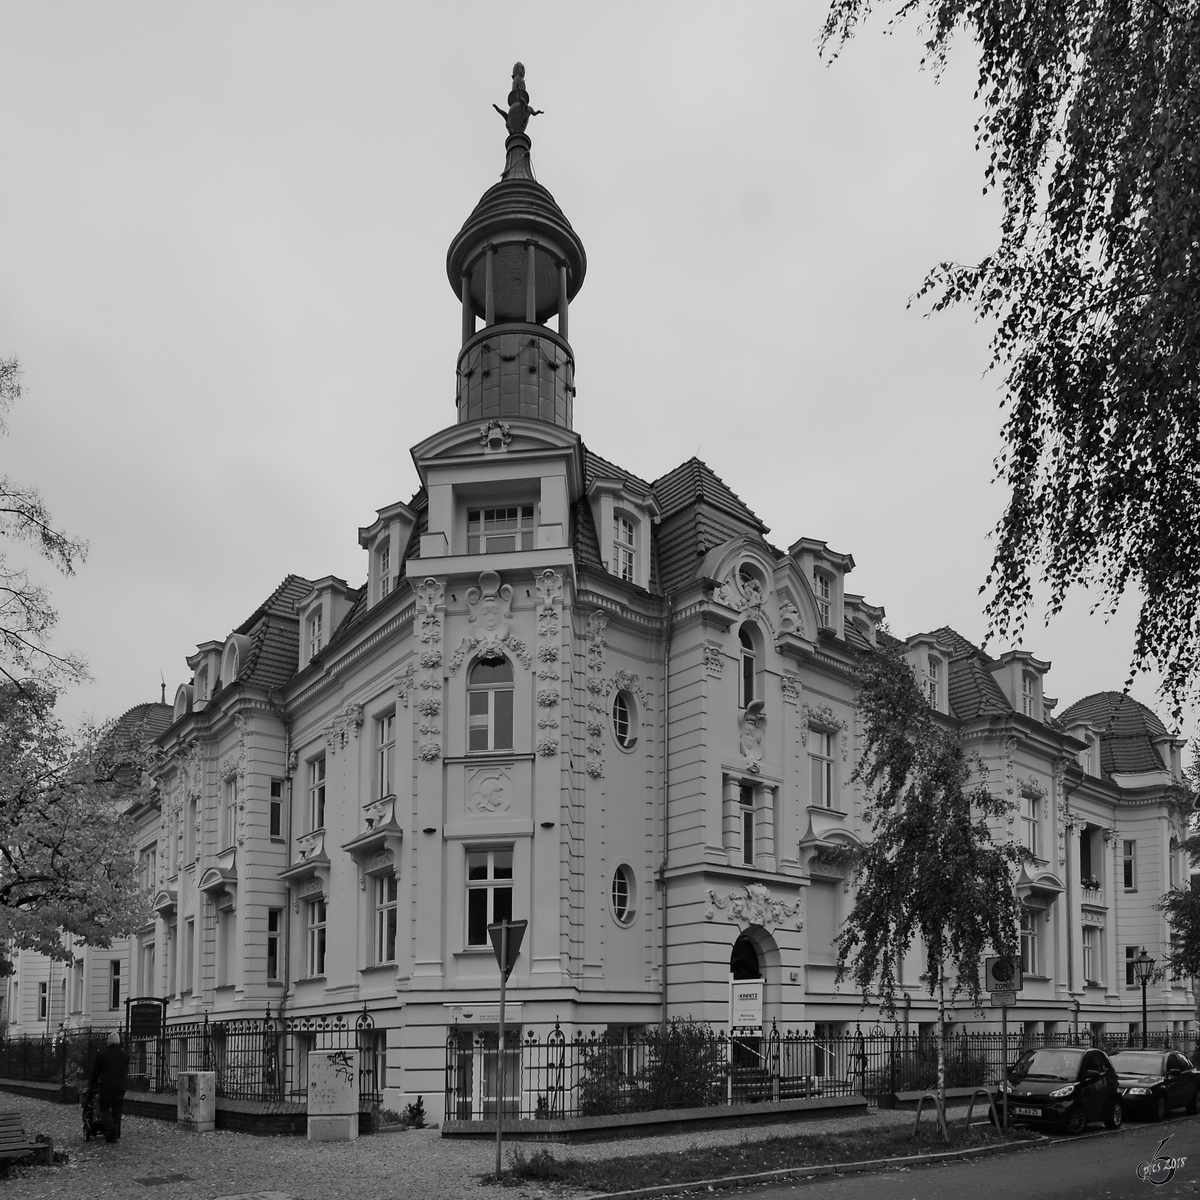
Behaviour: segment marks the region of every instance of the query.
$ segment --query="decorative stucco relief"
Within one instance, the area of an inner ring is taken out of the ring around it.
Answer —
[[[759,699],[749,703],[739,718],[740,751],[747,761],[747,770],[756,773],[762,769],[760,765],[764,755],[764,742],[767,723],[767,719],[763,711],[765,703]]]
[[[807,747],[809,728],[823,729],[830,732],[840,732],[840,741],[841,755],[843,762],[847,761],[849,745],[848,730],[848,722],[835,714],[829,705],[806,705],[802,706],[801,743]]]
[[[795,917],[800,909],[800,902],[788,903],[772,894],[764,884],[752,883],[720,897],[712,888],[706,889],[708,903],[705,913],[705,920],[713,921],[718,910],[727,910],[743,931],[753,924],[769,930]],[[802,930],[804,923],[797,921],[795,927]]]
[[[785,671],[781,677],[783,699],[787,703],[798,704],[801,691],[801,680],[795,673]]]
[[[710,641],[703,644],[704,663],[707,674],[712,677],[717,677],[721,675],[723,666],[724,656],[720,646]]]
[[[479,813],[493,813],[511,810],[512,785],[509,772],[501,768],[486,768],[468,774],[466,793],[466,807],[468,811]]]

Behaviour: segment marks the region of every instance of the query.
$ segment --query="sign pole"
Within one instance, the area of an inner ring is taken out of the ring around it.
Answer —
[[[1003,1109],[1002,1126],[1004,1133],[1008,1132],[1008,1087],[1007,1064],[1007,1005],[1003,1005],[1002,1010],[1002,1077],[1004,1085],[1002,1092],[1002,1105]]]
[[[501,928],[500,970],[500,991],[498,1031],[496,1140],[495,1176],[498,1181],[502,1174],[502,1120],[504,1096],[504,1058],[505,1012],[508,953],[508,920],[503,920]]]

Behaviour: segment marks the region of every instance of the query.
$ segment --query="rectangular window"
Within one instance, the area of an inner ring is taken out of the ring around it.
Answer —
[[[1175,961],[1176,956],[1180,953],[1183,947],[1182,939],[1177,935],[1172,934],[1170,938],[1170,951],[1171,957],[1170,974],[1170,978],[1173,983],[1181,981],[1185,976]]]
[[[615,572],[623,581],[634,582],[634,563],[635,537],[633,524],[626,518],[618,515],[614,519],[614,564]]]
[[[532,549],[534,532],[534,507],[530,505],[468,510],[468,554],[507,552]]]
[[[511,671],[505,663],[502,667],[493,667],[487,663],[480,663],[473,669],[468,694],[468,752],[505,750],[513,748],[513,722],[514,704]]]
[[[1100,977],[1099,966],[1099,930],[1092,926],[1085,926],[1082,931],[1083,939],[1083,972],[1085,983],[1097,983]]]
[[[110,1009],[119,1009],[121,1002],[121,960],[111,960],[110,967],[110,988],[109,1005]]]
[[[184,832],[185,850],[185,864],[193,863],[197,855],[197,827],[198,819],[197,802],[194,797],[189,800],[187,808],[186,825]]]
[[[48,1008],[49,986],[45,980],[38,983],[38,1020],[46,1020],[48,1016]]]
[[[326,760],[324,755],[309,762],[309,808],[310,830],[324,829],[325,818],[326,776]]]
[[[1022,710],[1024,714],[1031,717],[1035,715],[1035,685],[1033,676],[1025,674],[1022,678]]]
[[[395,744],[395,722],[394,711],[375,719],[376,737],[376,797],[381,798],[392,795],[394,791],[393,780],[393,764]]]
[[[153,942],[143,947],[142,958],[142,982],[141,987],[143,995],[152,996],[158,994],[159,982],[156,976],[156,947]]]
[[[1174,837],[1170,839],[1168,850],[1168,873],[1169,887],[1172,891],[1179,887],[1179,843]]]
[[[819,622],[822,627],[831,627],[831,586],[830,579],[826,576],[818,573],[814,573],[815,596]]]
[[[185,933],[183,975],[183,982],[182,991],[189,993],[193,990],[193,975],[195,955],[195,922],[193,918],[186,921]]]
[[[1038,923],[1041,913],[1022,907],[1020,926],[1022,969],[1025,974],[1032,976],[1040,975],[1039,966]]]
[[[742,817],[742,855],[744,865],[754,865],[755,813],[754,809],[755,801],[753,786],[739,786],[739,800]]]
[[[267,915],[266,968],[266,977],[268,981],[278,981],[280,977],[280,944],[283,910],[279,908],[269,908]]]
[[[324,976],[325,971],[327,905],[325,900],[315,900],[307,904],[307,946],[306,973],[308,977]]]
[[[157,885],[156,847],[150,847],[142,851],[138,863],[138,890],[144,894],[151,894]]]
[[[237,779],[235,775],[225,781],[225,795],[222,845],[226,847],[234,845],[236,838],[238,794]]]
[[[1125,951],[1125,978],[1126,986],[1132,987],[1137,985],[1135,962],[1139,956],[1139,946],[1126,946]]]
[[[282,835],[282,808],[283,780],[273,779],[270,786],[269,825],[269,836],[273,839],[280,839]]]
[[[393,872],[385,875],[374,877],[375,903],[375,964],[395,962],[396,954],[397,918],[397,878]]]
[[[504,849],[484,850],[471,850],[467,852],[467,946],[489,946],[487,925],[512,918],[513,849],[509,847]]]
[[[379,564],[380,594],[381,598],[387,596],[391,588],[390,542],[382,546],[379,552]]]
[[[176,993],[178,982],[177,974],[178,968],[178,922],[174,921],[167,928],[167,987],[166,996],[173,997]]]
[[[940,667],[940,661],[930,654],[927,658],[927,670],[926,689],[928,702],[935,709],[938,705],[938,698]]]
[[[814,806],[834,808],[833,768],[834,734],[822,730],[810,729],[809,734],[810,749],[809,753],[811,770],[812,790],[810,803]]]
[[[1122,866],[1123,874],[1123,886],[1125,891],[1135,891],[1137,887],[1136,858],[1136,840],[1124,840],[1123,844]]]
[[[309,660],[322,649],[323,640],[322,614],[320,608],[310,616],[308,623],[308,654]]]
[[[1039,855],[1040,843],[1039,836],[1040,814],[1040,802],[1038,796],[1022,793],[1020,803],[1020,807],[1022,822],[1022,843],[1036,859]]]
[[[1092,849],[1093,829],[1085,828],[1080,835],[1079,849],[1081,882],[1084,887],[1095,887],[1099,883],[1095,879],[1093,872]]]

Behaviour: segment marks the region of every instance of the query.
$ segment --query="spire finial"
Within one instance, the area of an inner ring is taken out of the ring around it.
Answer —
[[[507,111],[496,105],[492,105],[505,121],[509,135],[524,134],[529,118],[542,114],[542,110],[533,109],[529,104],[529,97],[525,85],[525,69],[522,63],[518,62],[514,64],[512,75],[512,87],[507,99],[508,107]]]

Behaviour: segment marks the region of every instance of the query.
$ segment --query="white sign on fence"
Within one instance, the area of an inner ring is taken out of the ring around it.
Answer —
[[[763,980],[736,980],[731,982],[731,1015],[730,1024],[732,1028],[754,1028],[761,1029],[763,1025],[762,1009],[763,1003]]]

